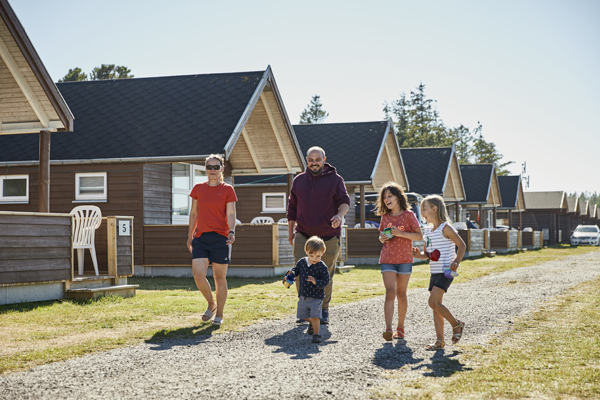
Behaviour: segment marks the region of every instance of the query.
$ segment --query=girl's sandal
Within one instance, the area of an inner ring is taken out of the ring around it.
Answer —
[[[454,344],[458,343],[461,338],[464,331],[465,323],[459,320],[457,320],[458,322],[458,324],[452,328],[453,330],[459,328],[461,328],[460,332],[454,333],[452,337],[452,343]]]
[[[445,346],[445,342],[440,340],[436,340],[435,342],[430,344],[426,345],[426,350],[436,350],[443,349]]]
[[[404,339],[405,333],[404,329],[398,328],[396,328],[396,330],[393,335],[393,339]]]
[[[386,329],[386,331],[382,334],[383,338],[387,341],[392,341],[393,334],[393,330],[390,328],[391,329]]]

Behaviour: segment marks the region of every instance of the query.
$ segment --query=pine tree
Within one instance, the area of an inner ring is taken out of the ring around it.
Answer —
[[[99,67],[95,67],[90,75],[91,80],[121,79],[133,78],[135,76],[130,74],[131,70],[124,66],[115,66],[115,64],[103,64]]]
[[[329,116],[329,113],[324,110],[319,95],[314,95],[310,102],[300,116],[300,124],[314,124],[323,123],[325,119]]]
[[[73,69],[69,69],[68,73],[62,78],[57,81],[59,82],[83,81],[88,81],[88,77],[87,74],[82,72],[83,71],[79,68],[77,67]]]

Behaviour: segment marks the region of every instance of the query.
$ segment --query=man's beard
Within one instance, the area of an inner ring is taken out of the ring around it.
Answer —
[[[320,166],[318,170],[315,173],[312,168],[309,168],[310,171],[312,175],[316,175],[314,176],[321,174],[321,173],[323,170],[323,166]]]

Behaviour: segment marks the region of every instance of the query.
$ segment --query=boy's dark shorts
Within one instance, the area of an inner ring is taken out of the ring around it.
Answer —
[[[201,258],[208,258],[211,262],[219,264],[230,264],[230,246],[225,243],[229,239],[215,232],[205,232],[199,237],[193,239],[192,244],[193,250],[192,254],[194,259]]]
[[[445,273],[439,273],[437,274],[431,274],[429,286],[429,291],[432,291],[433,287],[438,287],[444,290],[446,293],[453,280],[453,278],[446,278],[444,274]]]

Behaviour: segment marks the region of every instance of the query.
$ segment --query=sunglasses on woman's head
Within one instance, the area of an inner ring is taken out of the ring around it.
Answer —
[[[207,165],[205,166],[206,170],[220,170],[221,166],[222,165]]]

